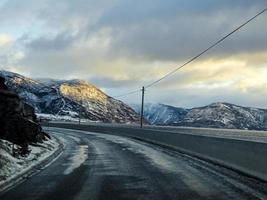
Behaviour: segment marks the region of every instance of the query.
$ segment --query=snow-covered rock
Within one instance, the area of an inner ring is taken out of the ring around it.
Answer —
[[[46,79],[34,80],[15,73],[4,71],[0,71],[0,75],[6,78],[6,83],[9,88],[19,94],[26,102],[34,107],[37,113],[54,115],[55,116],[70,116],[77,119],[80,114],[82,118],[94,121],[125,123],[137,123],[139,120],[139,116],[132,108],[120,101],[108,96],[92,84],[79,80],[56,80]]]

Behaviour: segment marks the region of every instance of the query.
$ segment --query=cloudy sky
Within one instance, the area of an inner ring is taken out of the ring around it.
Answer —
[[[0,0],[0,68],[35,78],[52,78],[67,79],[78,78],[87,80],[99,87],[111,96],[115,96],[125,92],[137,89],[161,77],[186,61],[251,17],[267,7],[266,0],[158,0],[22,0]],[[217,101],[224,101],[244,105],[267,108],[267,12],[266,12],[222,44],[171,77],[148,89],[146,97],[147,102],[159,102],[179,106],[189,107],[205,105]],[[135,94],[121,99],[129,103],[139,102],[141,94]]]

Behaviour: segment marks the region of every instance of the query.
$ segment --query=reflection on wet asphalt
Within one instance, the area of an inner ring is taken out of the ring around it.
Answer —
[[[0,200],[11,199],[9,200],[20,199],[98,199],[102,200],[141,199],[165,200],[172,199],[240,199],[267,199],[266,185],[258,181],[244,177],[224,168],[175,152],[142,142],[117,136],[62,129],[52,129],[53,134],[65,143],[65,149],[62,155],[53,163],[48,167],[23,183],[5,193],[0,196]]]

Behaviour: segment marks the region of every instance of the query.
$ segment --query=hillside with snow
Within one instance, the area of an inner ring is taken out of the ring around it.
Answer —
[[[174,122],[176,122],[182,120],[188,112],[188,110],[183,108],[179,108],[167,105],[162,104],[158,104],[146,103],[144,109],[144,116],[147,120],[150,123],[156,125],[166,125],[171,124]],[[132,104],[131,106],[136,112],[140,113],[141,107],[140,105],[136,104]]]
[[[267,109],[262,109],[246,107],[238,106],[233,104],[227,103],[222,103],[214,103],[207,106],[196,108],[191,109],[182,121],[173,123],[176,125],[191,126],[204,127],[227,128],[239,129],[260,130],[267,130]]]
[[[202,127],[223,128],[238,129],[261,130],[267,130],[267,110],[265,109],[254,108],[238,106],[233,104],[227,103],[219,102],[217,103],[213,103],[207,106],[189,109],[179,108],[174,107],[162,104],[146,104],[144,109],[145,117],[151,124],[158,125],[188,126],[193,127]],[[140,106],[132,106],[138,112],[140,112]]]
[[[108,96],[92,84],[79,80],[52,80],[48,79],[34,80],[15,73],[4,71],[0,71],[0,76],[6,77],[6,83],[9,88],[19,94],[22,99],[34,107],[37,114],[49,114],[46,116],[68,116],[71,118],[78,118],[80,116],[85,119],[93,121],[124,123],[137,123],[139,120],[139,116],[132,108],[120,101]]]

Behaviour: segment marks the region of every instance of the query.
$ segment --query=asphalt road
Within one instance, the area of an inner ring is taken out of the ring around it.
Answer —
[[[230,170],[167,149],[128,138],[103,134],[62,129],[50,128],[51,132],[65,143],[65,150],[57,160],[34,176],[29,178],[24,182],[3,194],[0,194],[0,200],[7,200],[40,199],[48,200],[53,199],[61,200],[74,199],[95,199],[104,200],[137,199],[165,200],[172,199],[180,199],[184,200],[189,199],[219,199],[267,199],[267,193],[266,184],[261,182],[238,174]]]
[[[234,129],[209,128],[193,127],[170,126],[168,126],[146,125],[144,125],[143,130],[163,131],[166,132],[183,134],[196,135],[201,135],[203,136],[224,138],[237,139],[248,141],[254,141],[258,142],[267,143],[267,131],[246,130]],[[89,127],[106,127],[115,128],[119,127],[123,128],[130,128],[140,130],[139,125],[129,124],[104,123],[98,122],[99,123],[91,122],[83,122],[80,124],[85,125],[89,125]],[[54,121],[50,123],[50,125],[57,124],[73,124],[77,126],[78,122],[70,122]]]

